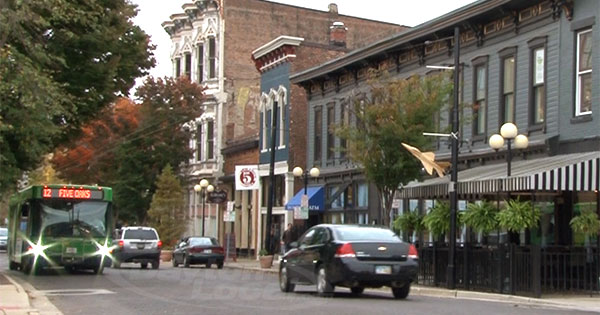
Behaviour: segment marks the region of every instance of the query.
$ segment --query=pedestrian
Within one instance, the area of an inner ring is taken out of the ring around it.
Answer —
[[[292,224],[290,223],[289,222],[287,228],[284,232],[282,236],[281,242],[283,245],[284,253],[290,250],[290,244],[294,239]]]

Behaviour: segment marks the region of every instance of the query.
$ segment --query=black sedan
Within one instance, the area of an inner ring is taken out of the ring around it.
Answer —
[[[293,291],[296,284],[308,285],[316,284],[317,293],[322,296],[332,295],[335,286],[347,287],[351,289],[352,293],[357,295],[362,293],[365,287],[374,287],[391,286],[394,298],[403,299],[408,296],[411,283],[416,279],[418,271],[418,256],[416,248],[411,244],[402,242],[391,230],[382,227],[351,225],[337,225],[322,224],[313,227],[304,233],[298,241],[290,244],[292,248],[284,255],[280,264],[279,281],[281,290],[285,292]]]
[[[186,268],[193,264],[205,264],[206,268],[210,268],[212,264],[216,264],[219,269],[223,269],[224,257],[224,249],[221,247],[216,239],[211,237],[195,237],[190,236],[190,237],[183,238],[173,251],[172,258],[172,263],[175,268],[180,264],[183,264]]]

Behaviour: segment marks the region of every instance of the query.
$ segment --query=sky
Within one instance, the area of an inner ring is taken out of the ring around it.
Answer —
[[[337,3],[339,14],[352,16],[394,23],[409,26],[414,26],[430,20],[459,8],[475,1],[476,0],[370,0],[366,1],[358,0],[271,0],[275,2],[325,11],[327,11],[329,3]],[[156,77],[171,76],[170,50],[171,44],[169,37],[160,24],[169,20],[169,16],[176,13],[183,13],[182,4],[193,2],[189,0],[129,0],[138,6],[138,16],[134,19],[134,23],[140,26],[146,33],[150,35],[152,44],[156,45],[155,56],[157,63],[155,67],[150,71],[150,75]]]

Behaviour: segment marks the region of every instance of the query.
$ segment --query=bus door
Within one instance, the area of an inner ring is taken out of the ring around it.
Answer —
[[[28,229],[30,224],[29,220],[30,216],[30,203],[26,201],[20,208],[16,216],[16,235],[15,253],[14,258],[19,260],[23,252],[24,247],[27,246],[26,237],[29,237]]]

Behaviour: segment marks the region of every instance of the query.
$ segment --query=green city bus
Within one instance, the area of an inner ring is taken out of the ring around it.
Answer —
[[[25,274],[35,273],[43,268],[63,266],[68,272],[80,269],[90,269],[100,275],[104,267],[111,265],[113,219],[112,206],[112,189],[108,187],[73,185],[68,185],[39,185],[31,186],[13,195],[9,204],[8,249],[9,269],[14,270],[21,269]]]

